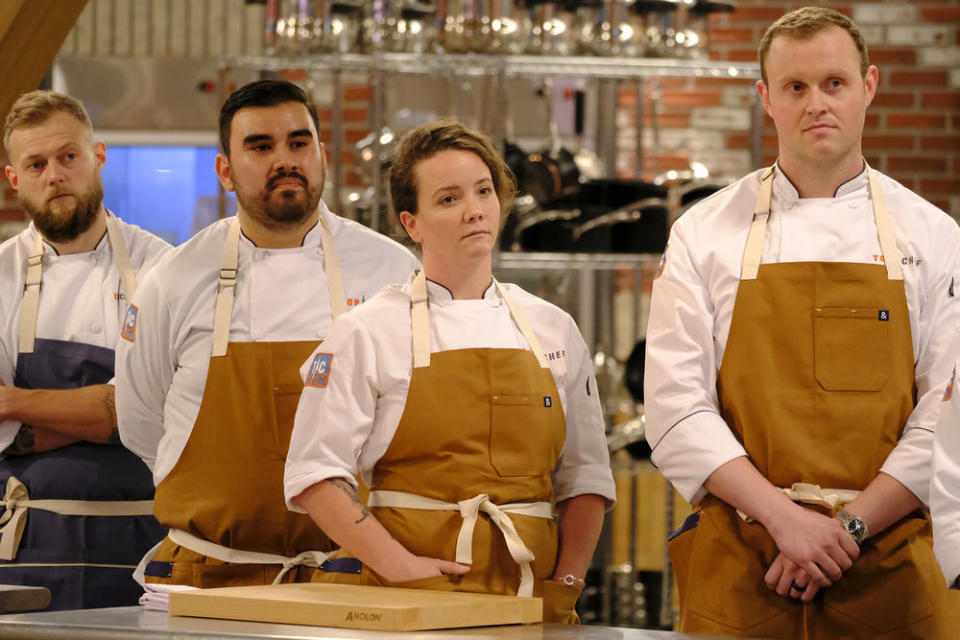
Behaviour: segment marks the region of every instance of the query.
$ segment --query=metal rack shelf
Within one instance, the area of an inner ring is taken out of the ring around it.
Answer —
[[[411,74],[478,76],[505,73],[507,77],[525,77],[551,75],[561,75],[608,78],[655,77],[702,77],[736,79],[759,79],[759,66],[753,63],[720,62],[705,60],[654,58],[631,58],[588,56],[572,56],[562,57],[519,55],[382,53],[369,54],[335,54],[294,57],[255,57],[245,56],[220,58],[220,66],[227,68],[251,68],[276,71],[290,69],[319,70],[336,70],[361,72],[378,71]]]

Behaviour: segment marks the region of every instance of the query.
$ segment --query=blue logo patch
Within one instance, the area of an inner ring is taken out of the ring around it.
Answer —
[[[314,357],[308,374],[305,381],[305,386],[320,388],[326,388],[328,384],[332,366],[333,355],[328,353],[317,353]]]
[[[548,408],[552,407],[552,397],[550,396],[545,396],[543,399],[543,407]]]
[[[137,321],[138,309],[135,305],[130,304],[127,309],[123,326],[121,330],[121,338],[125,339],[132,343],[135,342]]]
[[[882,310],[884,309],[878,311],[878,321],[885,321],[883,322],[889,321],[889,311],[887,310]]]

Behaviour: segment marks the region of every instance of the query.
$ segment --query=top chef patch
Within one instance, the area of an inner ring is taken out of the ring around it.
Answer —
[[[331,371],[333,355],[328,353],[319,353],[314,356],[308,375],[305,380],[305,386],[320,388],[326,388],[328,384],[329,378]]]
[[[942,399],[944,401],[951,401],[957,372],[956,367],[954,367],[950,380],[945,390],[944,395]]]
[[[131,342],[135,342],[138,308],[132,304],[128,306],[125,317],[123,326],[121,330],[121,338],[125,339]]]
[[[664,252],[658,265],[654,278],[655,280],[660,278],[663,274],[666,266],[667,258],[667,251],[669,247],[669,242],[665,247]]]

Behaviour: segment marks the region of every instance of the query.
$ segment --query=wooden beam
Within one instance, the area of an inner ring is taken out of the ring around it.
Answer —
[[[52,65],[56,55],[86,5],[88,0],[1,0],[0,5],[0,79],[0,125],[4,121],[11,106],[21,94],[37,89]]]

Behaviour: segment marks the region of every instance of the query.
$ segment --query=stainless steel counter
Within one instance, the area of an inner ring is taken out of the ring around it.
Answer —
[[[672,640],[691,639],[702,636],[651,630],[585,626],[549,625],[521,625],[426,632],[385,632],[204,619],[174,616],[137,607],[122,607],[76,611],[46,612],[0,616],[0,639],[47,640],[118,640],[122,639],[163,640],[228,640],[257,638],[280,639],[331,639],[352,638],[366,640],[432,640],[442,638],[468,638],[474,640],[498,640],[507,638],[521,640],[555,639],[560,640]]]

